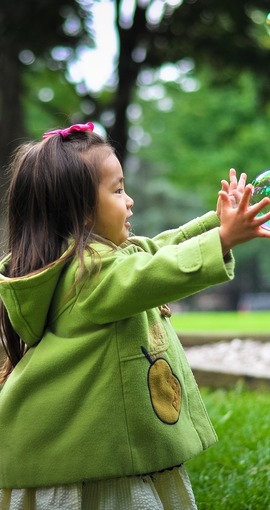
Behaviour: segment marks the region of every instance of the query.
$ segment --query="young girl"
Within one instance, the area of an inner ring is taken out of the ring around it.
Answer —
[[[161,233],[153,239],[130,236],[133,201],[125,192],[122,168],[110,144],[93,131],[92,123],[46,133],[41,142],[27,144],[18,149],[11,166],[12,176],[8,198],[9,208],[9,254],[0,264],[0,295],[3,303],[1,319],[2,341],[8,357],[2,370],[2,388],[0,395],[0,510],[36,510],[41,509],[90,510],[188,510],[197,508],[183,463],[216,442],[216,437],[180,343],[170,324],[168,303],[233,278],[233,260],[230,249],[237,244],[258,237],[270,237],[260,226],[270,215],[256,216],[270,200],[266,199],[249,208],[251,185],[245,186],[245,176],[237,182],[235,171],[231,171],[230,183],[223,181],[218,202],[218,214],[211,212],[179,228]]]

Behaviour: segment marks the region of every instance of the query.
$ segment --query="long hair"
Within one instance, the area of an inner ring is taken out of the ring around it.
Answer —
[[[51,136],[40,142],[34,142],[22,145],[16,151],[10,166],[11,180],[7,197],[8,209],[8,244],[10,259],[6,276],[13,277],[21,277],[42,269],[55,261],[67,250],[67,260],[76,254],[83,268],[83,252],[94,238],[89,225],[94,223],[98,197],[98,188],[100,177],[100,167],[105,158],[114,152],[112,146],[104,139],[95,133],[74,131],[64,138],[59,134]],[[7,311],[1,302],[0,328],[1,340],[7,355],[0,377],[0,383],[5,381],[9,374],[27,350],[25,344],[13,328],[10,322]]]

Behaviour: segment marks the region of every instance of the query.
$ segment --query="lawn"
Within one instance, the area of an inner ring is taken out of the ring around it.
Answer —
[[[231,391],[219,390],[213,391],[202,389],[202,395],[212,421],[219,437],[219,442],[208,450],[186,464],[187,469],[190,476],[199,510],[270,510],[270,437],[269,433],[270,403],[270,392],[249,392],[240,385]]]
[[[171,319],[173,325],[177,332],[210,332],[214,333],[217,332],[259,334],[270,334],[270,314],[267,310],[260,312],[195,312],[173,313]]]
[[[202,395],[212,421],[219,437],[219,442],[202,454],[188,462],[186,466],[191,479],[199,510],[270,510],[270,436],[269,432],[270,414],[270,392],[266,390],[250,391],[240,383],[231,390],[220,389],[216,390],[201,388]],[[172,315],[173,326],[180,335],[185,333],[225,333],[257,335],[270,335],[270,312],[187,312]]]

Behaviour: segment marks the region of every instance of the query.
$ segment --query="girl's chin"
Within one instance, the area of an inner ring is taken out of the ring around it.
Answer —
[[[129,229],[126,229],[126,231],[123,235],[122,237],[121,235],[121,242],[120,240],[119,245],[125,242],[130,237],[130,233]]]

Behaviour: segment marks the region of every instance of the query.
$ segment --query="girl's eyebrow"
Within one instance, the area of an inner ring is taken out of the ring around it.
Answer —
[[[124,177],[122,176],[117,178],[116,177],[113,181],[113,184],[116,184],[121,183],[121,185],[124,181]]]

